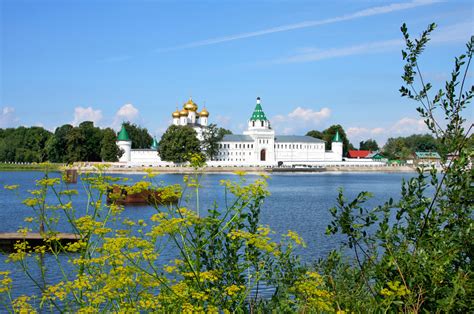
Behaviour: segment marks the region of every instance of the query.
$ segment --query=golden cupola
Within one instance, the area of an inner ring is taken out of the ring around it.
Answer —
[[[203,109],[199,114],[200,117],[209,117],[209,112],[205,109],[207,108],[203,108]]]
[[[180,117],[180,113],[178,109],[178,107],[175,112],[172,113],[172,117],[175,118],[179,118]]]
[[[188,116],[188,110],[184,109],[182,109],[179,113],[180,116]]]
[[[185,109],[189,111],[196,111],[198,108],[197,104],[193,102],[192,98],[190,98],[184,105],[184,109]]]

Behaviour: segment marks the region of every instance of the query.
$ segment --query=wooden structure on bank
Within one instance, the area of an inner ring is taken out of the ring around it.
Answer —
[[[168,197],[165,203],[161,196],[163,191],[159,190],[148,189],[135,193],[131,193],[127,191],[127,187],[121,186],[115,186],[108,190],[107,197],[107,204],[114,203],[120,205],[140,205],[144,204],[155,205],[167,205],[177,203],[179,199],[178,197],[172,198]]]
[[[9,232],[0,233],[0,251],[11,251],[14,249],[14,245],[18,242],[27,241],[29,245],[33,250],[37,246],[46,245],[44,244],[50,245],[50,243],[46,243],[47,237],[39,233],[27,233]],[[63,246],[67,245],[67,244],[76,242],[80,240],[79,235],[71,233],[59,233],[54,236],[58,240],[51,241],[51,245],[59,244]]]

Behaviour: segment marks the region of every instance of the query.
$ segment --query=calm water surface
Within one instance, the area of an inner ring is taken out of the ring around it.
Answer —
[[[396,199],[400,194],[401,179],[413,177],[414,173],[316,173],[314,174],[272,174],[269,180],[269,188],[271,195],[266,199],[261,212],[261,223],[269,226],[279,235],[291,230],[298,232],[307,243],[307,247],[299,251],[303,259],[309,262],[325,256],[329,251],[338,247],[340,240],[336,237],[329,237],[325,235],[325,230],[330,221],[331,217],[328,210],[335,205],[339,187],[343,189],[348,200],[354,197],[361,191],[371,191],[375,196],[368,202],[368,206],[375,206],[382,203],[392,197]],[[0,172],[0,232],[9,232],[16,231],[20,225],[25,225],[24,218],[32,216],[31,209],[21,204],[21,199],[27,195],[27,191],[35,188],[35,180],[42,178],[44,173],[38,172]],[[210,207],[216,201],[221,207],[224,203],[224,189],[218,184],[221,179],[230,179],[237,180],[237,176],[230,174],[206,174],[201,179],[202,189],[200,193],[200,200],[201,212]],[[30,293],[35,291],[32,285],[14,265],[4,263],[5,255],[0,255],[0,270],[10,270],[15,283],[14,289],[23,293]],[[148,219],[152,214],[156,213],[155,209],[144,206],[126,207],[123,215],[135,219]],[[167,184],[181,183],[184,175],[174,174],[164,174],[156,177],[158,181],[162,181]],[[75,198],[75,207],[79,213],[84,212],[86,201],[85,192]],[[13,192],[4,190],[3,185],[19,184],[18,196]],[[125,175],[135,181],[141,180],[143,175]],[[60,274],[47,274],[53,283],[56,277],[60,279]],[[80,182],[74,187],[81,191],[82,184]],[[251,181],[257,175],[249,174],[248,177]],[[65,226],[59,226],[64,231],[71,231]],[[45,264],[56,263],[46,258]],[[52,174],[49,176],[57,176],[60,174]]]

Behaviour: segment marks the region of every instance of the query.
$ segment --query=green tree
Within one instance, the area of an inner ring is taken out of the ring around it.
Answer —
[[[232,134],[233,134],[231,130],[220,127],[218,127],[218,136],[222,139],[225,135]]]
[[[438,147],[438,145],[437,141],[432,135],[428,134],[420,135],[422,134],[415,134],[405,138],[406,143],[408,148],[413,152],[418,151],[436,151]]]
[[[338,130],[340,136],[341,136],[343,143],[343,156],[347,155],[347,151],[350,149],[353,149],[353,145],[350,143],[344,130],[342,126],[338,124],[337,125],[333,125],[321,132],[316,130],[309,131],[306,135],[309,136],[316,138],[321,139],[325,141],[325,146],[326,150],[330,150],[331,148],[332,140]]]
[[[386,156],[390,159],[394,160],[396,159],[401,160],[405,160],[410,158],[413,154],[412,150],[408,147],[404,138],[403,137],[400,137],[396,138],[389,138],[383,148],[383,151]]]
[[[203,133],[203,138],[202,147],[204,152],[208,159],[213,160],[216,155],[218,154],[219,150],[219,142],[221,141],[225,134],[233,134],[230,130],[218,127],[214,124],[210,124]]]
[[[383,148],[384,154],[385,152],[390,159],[398,159],[405,160],[409,158],[417,151],[438,151],[439,149],[438,141],[430,134],[419,135],[421,134],[413,134],[413,135],[406,137],[389,138]]]
[[[116,134],[114,130],[110,128],[102,129],[102,138],[100,148],[101,146],[100,154],[102,161],[108,161],[113,162],[118,161],[118,159],[123,153],[116,144],[117,138]]]
[[[124,125],[126,130],[130,137],[132,141],[132,149],[148,149],[152,145],[153,139],[146,128],[142,128],[139,126],[135,124],[133,124],[129,122],[125,122]]]
[[[46,143],[52,135],[50,132],[41,127],[32,127],[28,128],[24,127],[20,127],[16,128],[10,128],[3,130],[0,134],[0,160],[12,162],[44,162],[47,158],[45,147]]]
[[[359,150],[365,150],[374,151],[378,151],[379,149],[379,147],[376,141],[372,139],[369,139],[365,141],[361,141],[359,144]]]
[[[308,132],[307,131],[306,136],[310,136],[318,139],[324,140],[324,136],[323,132],[321,132],[316,130],[312,130]]]
[[[175,162],[178,163],[184,162],[189,160],[189,156],[194,153],[201,153],[201,147],[200,142],[197,138],[197,134],[193,128],[189,126],[181,126],[171,125],[163,135],[159,143],[158,148],[159,154],[162,160]]]
[[[82,145],[84,150],[85,154],[79,161],[101,161],[101,149],[102,133],[99,127],[95,127],[92,121],[85,121],[80,123],[78,127],[82,135],[84,141]]]
[[[48,141],[46,144],[46,151],[49,161],[63,163],[67,162],[67,136],[69,132],[73,129],[73,126],[69,124],[66,124],[56,128],[54,133],[52,137]]]
[[[78,161],[85,161],[88,155],[85,145],[85,139],[84,134],[78,127],[74,127],[67,133],[66,138],[66,150],[65,161],[68,163],[72,163]]]

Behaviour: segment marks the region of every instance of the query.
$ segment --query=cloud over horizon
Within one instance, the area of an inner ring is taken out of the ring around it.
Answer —
[[[277,115],[270,119],[273,128],[279,130],[279,134],[287,135],[300,133],[303,131],[308,131],[310,128],[318,126],[325,120],[327,120],[331,115],[331,110],[325,106],[318,111],[308,108],[304,108],[299,106],[291,112],[286,115]]]
[[[72,123],[72,125],[76,126],[80,124],[81,122],[86,121],[92,121],[95,125],[99,124],[97,123],[102,120],[102,111],[98,109],[99,110],[95,110],[90,106],[86,108],[86,107],[79,106],[74,109],[74,119]]]
[[[118,111],[116,112],[112,126],[112,127],[117,128],[119,128],[122,122],[136,122],[139,117],[139,111],[133,104],[129,103],[120,107]]]
[[[15,107],[6,106],[1,109],[0,114],[0,128],[4,128],[13,127],[17,126],[19,119],[16,117],[15,112]]]
[[[378,142],[379,146],[383,146],[387,139],[391,137],[408,136],[414,134],[422,134],[429,133],[429,131],[425,124],[423,119],[419,119],[407,117],[403,117],[387,127],[377,127],[373,128],[361,127],[350,127],[345,131],[352,144],[358,147],[359,142],[368,139],[374,139]]]

